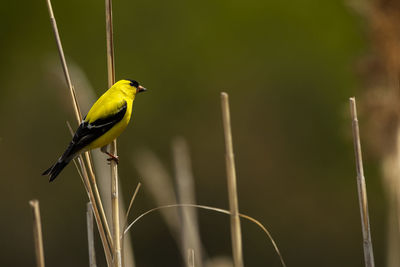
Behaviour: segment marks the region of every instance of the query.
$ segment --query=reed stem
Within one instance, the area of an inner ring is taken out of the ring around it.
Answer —
[[[111,176],[111,196],[112,212],[113,234],[114,251],[113,252],[113,262],[115,267],[122,267],[121,238],[120,234],[119,201],[119,192],[118,171],[117,164],[114,160],[110,162]],[[106,18],[106,29],[107,51],[107,55],[108,83],[109,89],[115,82],[115,74],[114,51],[113,33],[112,14],[112,0],[105,0]],[[117,156],[117,144],[116,139],[110,144],[110,154]]]
[[[125,215],[125,221],[124,219],[123,229],[125,229],[128,223],[129,214],[133,205],[133,203],[138,193],[141,186],[141,185],[140,181],[137,185],[135,190],[130,201],[127,211]]]
[[[240,222],[237,191],[235,166],[233,148],[230,117],[229,102],[228,94],[222,91],[221,96],[221,102],[223,122],[224,134],[225,138],[226,158],[226,165],[227,177],[228,189],[229,203],[231,214],[231,229],[232,247],[234,263],[234,267],[243,267],[242,243]]]
[[[364,258],[366,267],[375,267],[374,259],[373,250],[370,227],[367,196],[366,185],[364,174],[363,164],[362,157],[360,136],[359,129],[356,106],[356,101],[354,97],[349,98],[350,103],[350,107],[352,122],[352,127],[353,137],[355,156],[357,176],[357,183],[361,221],[363,237]]]
[[[43,243],[42,232],[42,228],[40,214],[39,201],[37,200],[30,200],[29,203],[32,209],[33,215],[33,229],[34,235],[35,251],[36,257],[37,267],[43,267],[45,266],[44,253]]]
[[[93,210],[92,205],[89,201],[87,204],[87,209],[86,213],[87,223],[88,243],[89,259],[89,266],[92,267],[96,267],[96,257],[94,241],[94,237],[93,220]]]
[[[186,251],[188,252],[187,265],[189,267],[195,267],[195,258],[194,249],[190,248]]]

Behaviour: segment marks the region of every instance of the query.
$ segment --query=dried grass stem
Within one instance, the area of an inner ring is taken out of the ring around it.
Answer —
[[[231,130],[231,126],[228,94],[222,91],[221,96],[221,102],[223,122],[225,140],[226,156],[226,163],[227,179],[228,187],[229,205],[231,213],[231,228],[232,246],[234,263],[235,267],[243,267],[242,243],[240,222],[239,215],[238,201],[236,179],[236,175],[234,159],[233,147]]]
[[[119,193],[118,170],[116,161],[111,161],[110,165],[111,173],[111,196],[112,212],[113,234],[113,241],[114,245],[113,256],[113,260],[114,266],[118,267],[122,266],[121,240],[120,235],[119,200]],[[106,18],[106,30],[107,50],[107,54],[108,84],[110,88],[115,82],[115,73],[114,52],[113,35],[112,12],[112,0],[105,0]],[[117,156],[117,143],[114,139],[110,146],[110,153]]]
[[[37,267],[43,267],[45,266],[44,253],[43,243],[42,232],[42,228],[40,214],[39,201],[37,200],[30,200],[29,203],[32,209],[33,215],[33,229],[34,235],[35,251],[36,257]]]
[[[363,242],[365,265],[367,267],[375,267],[374,259],[372,243],[370,227],[368,208],[368,202],[367,197],[366,184],[364,174],[362,157],[360,136],[359,129],[356,106],[356,102],[354,97],[349,99],[350,103],[350,107],[352,122],[352,127],[354,147],[356,164],[357,178],[357,183],[359,202],[361,218],[362,229],[363,237]]]

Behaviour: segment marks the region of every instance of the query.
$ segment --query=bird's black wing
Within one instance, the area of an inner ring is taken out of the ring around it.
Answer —
[[[76,155],[80,151],[85,147],[108,131],[115,125],[123,119],[127,110],[127,102],[125,101],[123,105],[117,110],[117,112],[111,115],[97,120],[91,123],[89,123],[84,120],[80,125],[74,135],[72,140],[67,148],[63,154],[54,165],[53,165],[42,174],[50,176],[50,181],[53,181],[62,170]]]
[[[126,100],[123,105],[119,108],[117,112],[107,117],[101,118],[91,123],[89,123],[84,120],[80,125],[75,134],[71,143],[74,143],[74,151],[70,154],[73,154],[77,152],[88,145],[95,140],[101,136],[109,130],[115,125],[123,119],[127,110],[127,105]]]

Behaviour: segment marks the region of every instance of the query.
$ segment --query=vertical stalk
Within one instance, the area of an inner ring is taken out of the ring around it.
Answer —
[[[187,265],[189,267],[195,267],[195,260],[194,249],[189,248],[187,252],[188,252]]]
[[[356,102],[354,97],[349,99],[350,103],[350,107],[352,122],[352,126],[353,138],[355,154],[356,167],[357,175],[357,183],[361,221],[363,237],[363,242],[365,265],[367,267],[375,267],[371,235],[369,218],[368,207],[368,202],[367,197],[366,184],[364,174],[362,157],[360,136],[359,129],[356,106]]]
[[[107,52],[107,61],[108,87],[110,88],[115,82],[115,72],[114,51],[113,31],[112,10],[112,0],[105,0],[106,18],[106,30]]]
[[[231,215],[231,231],[232,245],[234,264],[235,267],[243,267],[242,243],[240,222],[239,213],[237,192],[236,177],[233,148],[232,139],[231,126],[228,94],[222,91],[221,96],[221,102],[223,122],[224,134],[225,138],[226,156],[226,165],[227,177],[228,189],[229,203]]]
[[[32,209],[33,215],[33,227],[34,237],[35,249],[36,255],[37,267],[43,267],[45,266],[44,255],[42,232],[41,220],[40,216],[39,201],[37,200],[30,200],[29,203]]]
[[[87,204],[87,209],[86,213],[87,223],[88,243],[89,261],[89,266],[92,267],[96,267],[96,257],[94,241],[93,216],[93,212],[92,205],[89,201]]]
[[[113,234],[113,242],[114,246],[113,257],[113,262],[115,267],[122,267],[122,260],[120,230],[119,205],[119,194],[118,171],[117,164],[114,160],[110,162],[111,174],[111,196],[112,212]],[[112,0],[105,0],[106,12],[106,28],[107,50],[107,61],[108,77],[108,81],[109,89],[115,82],[115,74],[114,51],[113,36],[112,13]],[[112,140],[114,141],[110,144],[110,153],[117,156],[117,145],[116,140]]]

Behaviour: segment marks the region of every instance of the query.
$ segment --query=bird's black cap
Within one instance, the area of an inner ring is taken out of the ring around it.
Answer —
[[[136,89],[139,85],[139,83],[137,81],[128,79],[126,80],[130,81],[130,85],[136,87]]]

